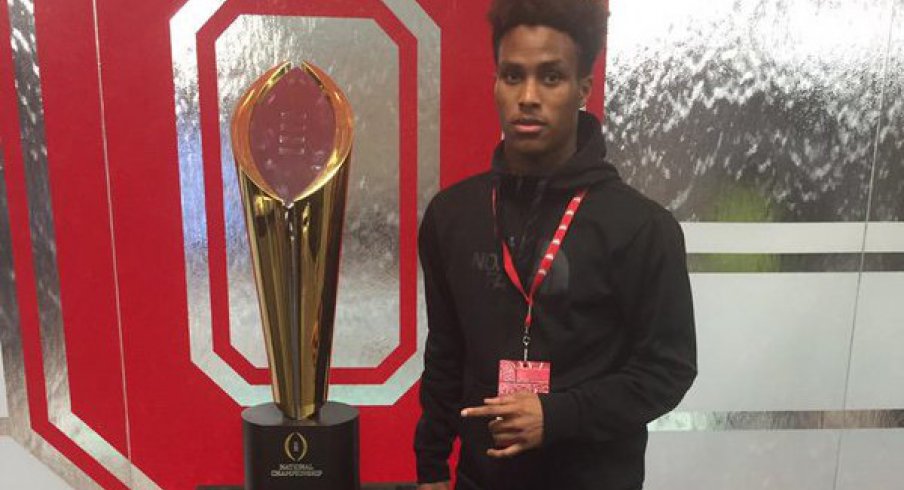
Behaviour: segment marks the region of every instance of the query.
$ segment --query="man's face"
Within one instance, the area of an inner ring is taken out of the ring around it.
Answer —
[[[521,25],[509,30],[500,41],[495,86],[495,100],[505,138],[505,153],[508,161],[536,162],[545,166],[561,164],[575,152],[578,111],[586,102],[592,86],[592,77],[579,77],[577,46],[569,35],[550,27]]]

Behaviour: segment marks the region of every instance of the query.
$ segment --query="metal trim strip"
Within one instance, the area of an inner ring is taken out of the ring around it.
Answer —
[[[686,411],[672,412],[650,423],[648,427],[651,432],[733,431],[806,430],[896,429],[904,429],[904,409],[885,409],[883,410],[837,410],[815,411],[730,411],[722,412]]]

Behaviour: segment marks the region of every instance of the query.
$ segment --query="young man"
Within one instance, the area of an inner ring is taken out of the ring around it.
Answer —
[[[429,206],[421,226],[419,247],[424,273],[429,325],[420,395],[423,412],[414,437],[420,490],[449,488],[448,458],[455,436],[462,440],[456,487],[463,490],[504,489],[630,490],[642,488],[648,422],[676,407],[696,375],[694,323],[682,232],[672,215],[621,181],[615,168],[607,162],[599,121],[581,110],[592,89],[591,69],[604,37],[605,11],[598,0],[495,0],[490,12],[497,66],[495,97],[504,136],[492,159],[492,170],[440,191]]]

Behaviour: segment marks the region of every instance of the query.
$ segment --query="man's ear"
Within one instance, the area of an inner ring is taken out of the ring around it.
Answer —
[[[584,77],[579,80],[579,88],[581,100],[581,107],[586,107],[593,88],[593,74]]]

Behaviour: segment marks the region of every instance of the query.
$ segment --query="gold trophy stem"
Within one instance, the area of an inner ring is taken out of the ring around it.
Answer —
[[[290,337],[289,342],[293,373],[301,373],[301,342],[302,325],[299,313],[301,306],[300,294],[298,281],[292,274],[289,278],[288,290],[291,303],[289,307],[290,315]],[[298,375],[290,378],[293,383],[289,391],[292,397],[291,406],[300,408],[299,418],[306,418],[313,415],[313,411],[304,406],[301,397],[302,381]],[[299,255],[301,251],[301,245],[299,241],[299,231],[294,227],[295,220],[289,219],[288,224],[290,228],[291,266],[292,271],[299,271]],[[293,211],[291,207],[287,210],[288,214]],[[302,238],[302,242],[307,241]]]

